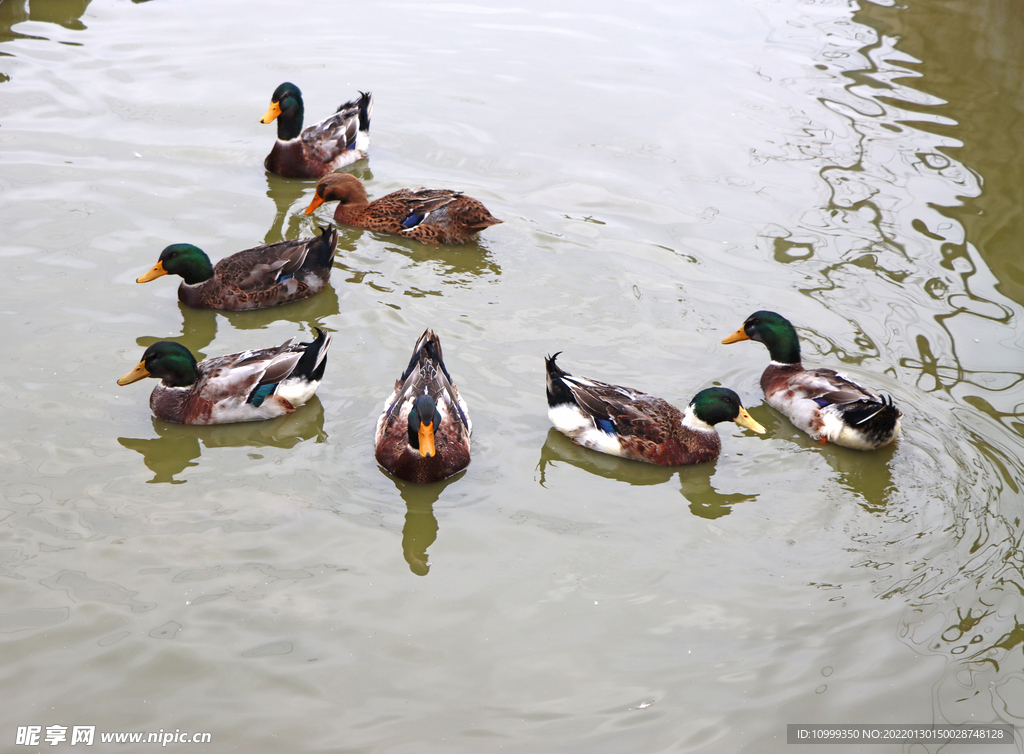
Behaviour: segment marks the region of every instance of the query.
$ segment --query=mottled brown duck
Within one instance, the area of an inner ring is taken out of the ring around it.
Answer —
[[[335,173],[321,178],[316,187],[316,193],[305,213],[310,214],[324,202],[339,201],[333,217],[337,223],[378,232],[397,234],[432,245],[465,243],[474,239],[479,232],[488,227],[503,222],[492,216],[481,202],[458,191],[423,188],[399,190],[370,202],[363,183],[351,174]]]

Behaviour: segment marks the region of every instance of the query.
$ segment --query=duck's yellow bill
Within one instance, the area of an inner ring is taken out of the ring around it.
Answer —
[[[435,447],[435,440],[433,422],[429,423],[421,423],[419,430],[419,452],[422,457],[430,457],[434,456],[436,452]]]
[[[317,208],[324,203],[324,199],[317,193],[307,208],[304,214],[309,215]]]
[[[766,429],[750,416],[748,412],[741,406],[739,411],[739,415],[733,420],[738,424],[758,434],[766,434]]]
[[[151,374],[145,365],[145,361],[140,361],[138,365],[131,371],[119,379],[118,378],[117,384],[122,386],[130,384],[150,376]]]
[[[282,111],[278,102],[272,102],[264,116],[261,118],[260,122],[264,124],[268,124],[275,120],[279,115],[280,117]]]
[[[137,278],[137,283],[145,283],[153,280],[157,278],[168,274],[166,270],[163,268],[162,261],[158,261],[150,271]]]
[[[742,327],[740,327],[737,331],[732,334],[721,341],[722,344],[729,344],[746,340],[751,340]]]

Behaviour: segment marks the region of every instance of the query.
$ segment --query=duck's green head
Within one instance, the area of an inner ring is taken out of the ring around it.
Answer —
[[[693,399],[690,404],[696,417],[711,426],[724,421],[732,421],[759,434],[765,434],[765,428],[752,418],[742,405],[739,396],[730,389],[722,387],[713,387],[701,391]]]
[[[427,395],[422,395],[416,399],[408,416],[408,427],[409,445],[418,451],[422,457],[431,457],[436,454],[435,445],[435,435],[441,420],[440,414],[433,399]]]
[[[304,113],[304,108],[301,92],[297,86],[289,82],[284,82],[273,93],[270,106],[260,122],[266,125],[278,119],[278,139],[286,141],[296,138],[301,133]]]
[[[213,267],[206,253],[197,247],[190,244],[173,244],[163,250],[158,261],[152,269],[137,279],[137,283],[145,283],[167,274],[180,275],[188,285],[194,285],[210,279],[213,275]]]
[[[194,384],[197,378],[197,362],[188,349],[178,343],[170,341],[160,341],[147,348],[140,363],[130,372],[118,380],[119,385],[127,385],[147,377],[162,379],[163,384],[169,387],[183,387]]]
[[[800,351],[798,337],[794,328],[788,320],[775,312],[767,311],[758,311],[751,315],[737,331],[723,340],[723,345],[749,339],[763,343],[768,348],[772,361],[782,364],[796,364],[800,362]]]

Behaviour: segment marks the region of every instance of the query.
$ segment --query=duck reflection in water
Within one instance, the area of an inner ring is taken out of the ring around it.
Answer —
[[[407,508],[402,531],[402,546],[403,556],[412,572],[419,576],[426,576],[430,569],[427,550],[436,541],[439,525],[433,510],[434,505],[447,487],[462,478],[468,472],[464,470],[442,481],[424,484],[412,483],[399,480],[380,468],[381,474],[394,483]]]
[[[28,36],[13,30],[13,27],[28,21],[55,24],[74,31],[80,31],[88,28],[81,20],[91,0],[62,0],[58,2],[43,2],[36,0],[32,2],[0,2],[0,42],[20,38],[24,38]],[[38,32],[35,28],[33,38],[39,39]],[[7,80],[7,76],[0,76],[0,80]]]
[[[898,454],[907,455],[909,451],[900,449],[900,445],[893,443],[868,453],[830,443],[823,446],[798,429],[785,417],[774,412],[762,412],[763,423],[774,442],[792,443],[808,450],[814,449],[817,457],[825,460],[834,473],[832,484],[841,490],[844,498],[849,495],[868,513],[877,514],[884,513],[898,489],[893,477],[893,465]],[[827,474],[822,474],[819,483],[823,485],[830,480]],[[902,444],[913,444],[913,440],[903,438]]]
[[[267,172],[267,197],[274,202],[276,213],[263,243],[270,244],[301,237],[310,227],[314,227],[316,223],[308,221],[302,214],[305,205],[302,201],[312,184],[306,181],[288,179]],[[339,253],[343,250],[339,246]]]
[[[575,444],[553,427],[548,432],[538,463],[539,477],[538,482],[543,487],[547,487],[547,475],[557,470],[557,462],[563,462],[592,474],[634,486],[663,484],[678,474],[681,494],[687,499],[691,511],[694,515],[708,519],[720,518],[730,513],[734,504],[756,501],[757,496],[737,493],[725,494],[718,491],[711,482],[718,460],[695,465],[680,467],[659,466],[591,451]]]
[[[436,268],[438,277],[445,286],[470,287],[477,279],[486,275],[500,276],[502,269],[484,245],[479,240],[456,246],[429,246],[414,240],[394,241],[390,240],[384,250],[405,256],[411,261],[418,264],[433,263]],[[425,291],[419,291],[417,295],[442,295],[441,291]]]
[[[205,351],[215,340],[217,332],[217,314],[214,310],[206,309],[193,309],[178,302],[179,310],[181,314],[181,334],[176,336],[173,332],[163,333],[157,336],[141,336],[136,339],[137,345],[144,349],[159,341],[166,340],[173,340],[180,343],[195,355],[198,361],[207,358]]]
[[[184,425],[151,418],[157,438],[117,438],[121,445],[142,455],[144,464],[156,475],[146,483],[182,484],[188,480],[175,478],[190,467],[199,465],[196,461],[201,455],[201,444],[207,448],[246,447],[275,447],[285,449],[293,448],[301,442],[313,439],[318,443],[326,441],[327,435],[323,428],[324,416],[322,403],[315,395],[301,410],[283,417],[266,421],[216,425]]]

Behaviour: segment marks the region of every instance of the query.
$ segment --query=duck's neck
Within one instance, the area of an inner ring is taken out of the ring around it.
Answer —
[[[158,364],[154,364],[151,370],[151,376],[160,380],[163,386],[170,388],[188,388],[195,384],[198,378],[198,370],[194,358],[191,362],[183,358],[169,356],[163,358]]]
[[[795,331],[790,328],[782,331],[777,330],[771,333],[771,337],[762,341],[768,348],[772,362],[782,365],[799,365],[801,360],[799,340]]]
[[[336,199],[338,203],[334,213],[334,219],[339,222],[345,224],[365,212],[369,205],[368,199],[364,190],[359,187],[347,187],[345,192],[339,196],[329,198],[332,200]]]
[[[194,286],[207,281],[213,277],[214,273],[213,266],[208,257],[205,256],[190,258],[185,266],[184,264],[177,273],[181,276],[185,284],[190,286]]]
[[[682,425],[688,429],[697,432],[718,434],[713,426],[702,419],[696,413],[694,407],[691,403],[684,410],[683,414]]]
[[[287,110],[282,110],[281,115],[277,119],[277,137],[279,141],[288,142],[298,138],[301,133],[302,129],[304,114],[304,108],[302,102],[293,100],[293,104],[290,105]]]

